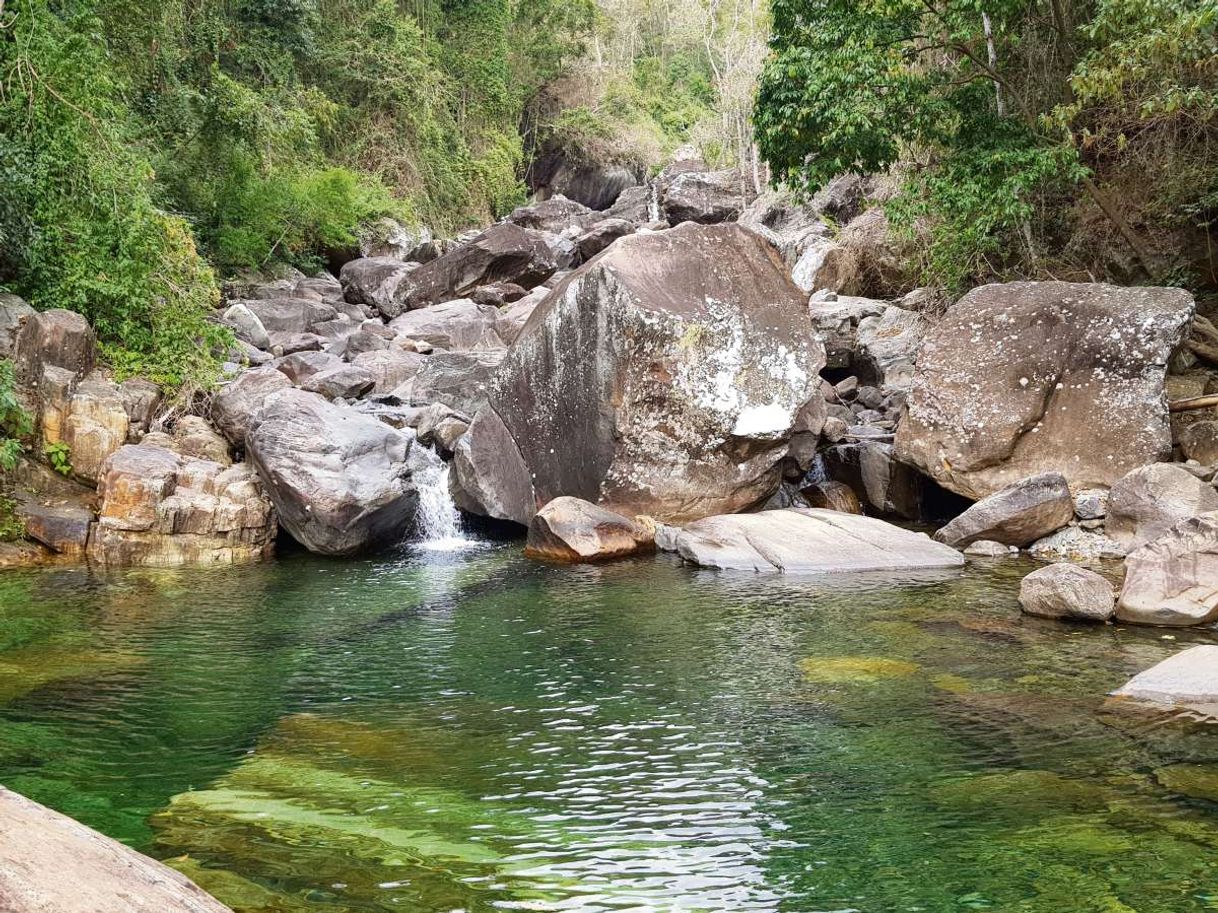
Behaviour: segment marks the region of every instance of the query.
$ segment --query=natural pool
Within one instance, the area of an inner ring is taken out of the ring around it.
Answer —
[[[1210,632],[1083,627],[1022,618],[1015,603],[1016,581],[1029,567],[1011,563],[919,578],[802,579],[698,572],[666,557],[600,566],[554,567],[523,560],[514,546],[336,563],[296,555],[248,569],[98,573],[76,568],[0,575],[0,781],[180,868],[240,913],[535,910],[640,911],[1025,911],[1039,913],[1179,913],[1218,909],[1218,731],[1104,708],[1105,693],[1188,642],[1218,642]]]

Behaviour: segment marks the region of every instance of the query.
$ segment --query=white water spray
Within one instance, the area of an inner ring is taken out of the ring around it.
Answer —
[[[418,493],[417,523],[418,537],[417,545],[422,548],[437,551],[451,551],[472,546],[476,541],[464,537],[460,514],[453,501],[449,489],[449,465],[433,454],[427,465],[416,470],[413,476]]]

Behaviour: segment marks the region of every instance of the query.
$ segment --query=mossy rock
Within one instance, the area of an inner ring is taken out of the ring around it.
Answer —
[[[906,679],[916,674],[920,668],[918,664],[901,660],[870,656],[812,657],[801,661],[800,666],[805,681],[820,684],[846,685],[855,684],[872,684],[887,680]]]
[[[1155,769],[1155,777],[1161,785],[1172,792],[1192,798],[1202,799],[1218,803],[1218,765],[1194,764],[1175,764]]]

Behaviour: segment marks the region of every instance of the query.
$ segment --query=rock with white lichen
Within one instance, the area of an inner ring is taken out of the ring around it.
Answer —
[[[767,242],[737,225],[687,225],[667,232],[629,235],[563,281],[534,311],[492,383],[485,415],[475,420],[458,451],[456,486],[463,508],[527,524],[539,506],[561,495],[576,496],[629,516],[644,514],[674,524],[763,502],[781,482],[781,465],[806,403],[818,395],[825,350],[813,332],[804,296],[791,282],[777,253]],[[496,460],[493,477],[469,478],[479,453],[511,453],[511,460]],[[494,447],[478,439],[494,433]]]
[[[975,499],[988,496],[1017,480],[1046,471],[1061,471],[1073,491],[1111,484],[1133,468],[1169,456],[1172,443],[1164,387],[1167,362],[1184,337],[1195,307],[1190,293],[1171,288],[1125,288],[1102,284],[1034,283],[1024,282],[984,286],[967,293],[928,334],[920,350],[906,416],[896,432],[897,455],[948,488]]]

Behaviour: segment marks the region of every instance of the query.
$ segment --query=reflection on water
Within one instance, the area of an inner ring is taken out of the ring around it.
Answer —
[[[963,573],[798,579],[700,572],[666,558],[567,568],[523,561],[514,548],[488,546],[467,552],[411,552],[399,558],[339,563],[298,556],[261,568],[99,574],[64,568],[0,576],[0,780],[172,863],[241,913],[542,910],[619,911],[1015,911],[1019,913],[1187,913],[1218,908],[1218,743],[1210,729],[1115,710],[1103,696],[1138,670],[1211,633],[1072,626],[1020,617],[1013,594],[1024,566],[971,567]]]

